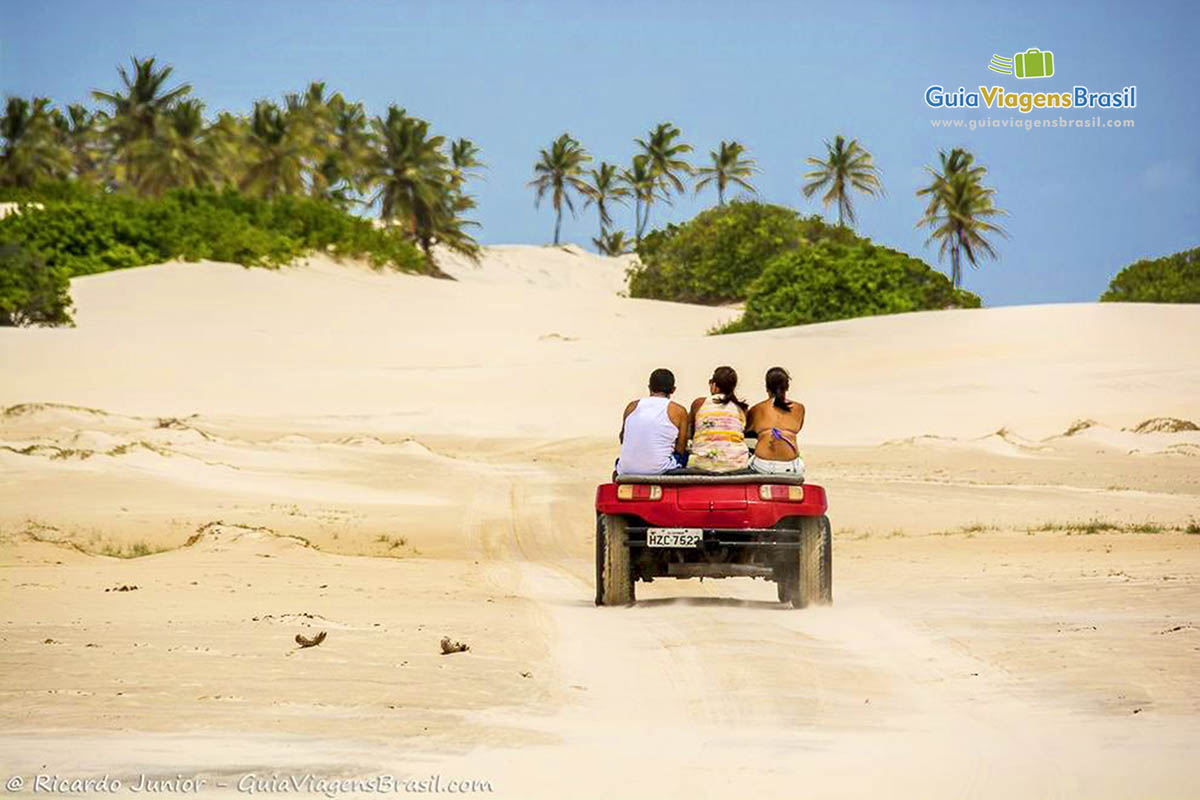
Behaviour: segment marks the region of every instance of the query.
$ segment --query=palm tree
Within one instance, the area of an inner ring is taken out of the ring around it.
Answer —
[[[451,143],[450,151],[451,169],[451,180],[457,189],[462,187],[469,178],[478,177],[478,173],[473,171],[477,168],[481,168],[486,165],[479,159],[480,149],[474,142],[465,138],[459,138]]]
[[[624,231],[616,231],[602,232],[600,236],[592,239],[593,243],[601,254],[609,256],[619,256],[630,252],[630,244]]]
[[[930,185],[917,191],[916,195],[929,197],[924,216],[917,222],[917,227],[930,226],[931,232],[926,244],[936,239],[940,242],[939,259],[949,250],[951,257],[953,287],[960,290],[963,282],[962,259],[964,254],[972,267],[977,267],[977,258],[981,256],[997,258],[997,252],[987,238],[989,234],[1006,235],[1005,231],[990,219],[1008,214],[995,206],[995,189],[982,184],[987,168],[975,163],[973,154],[960,147],[949,152],[939,151],[940,168],[925,166],[932,179]]]
[[[535,208],[539,205],[545,194],[550,191],[552,204],[556,213],[554,244],[559,245],[563,203],[574,215],[574,206],[569,192],[573,190],[586,196],[587,183],[582,179],[583,165],[592,158],[578,142],[567,133],[563,134],[552,142],[550,148],[541,150],[539,161],[534,164],[535,178],[526,185],[536,189]]]
[[[0,125],[0,136],[5,140],[0,155],[0,184],[29,188],[42,180],[49,180],[65,176],[70,170],[70,152],[60,143],[50,109],[50,100],[46,98],[34,98],[32,103],[23,98],[9,96]]]
[[[387,221],[401,220],[409,233],[415,236],[417,208],[436,204],[443,184],[448,183],[445,155],[440,150],[445,140],[440,136],[430,137],[428,122],[407,115],[405,109],[389,105],[387,118],[374,118],[372,124],[379,146],[370,159],[370,182],[379,187],[371,203],[379,202],[381,219]]]
[[[843,136],[837,135],[832,144],[826,140],[826,158],[808,157],[807,163],[817,168],[805,174],[804,195],[809,198],[818,191],[826,189],[821,201],[826,207],[836,202],[838,210],[838,225],[843,226],[847,221],[853,223],[855,219],[854,209],[849,192],[853,188],[871,196],[882,195],[883,189],[878,170],[873,163],[873,156],[854,139],[847,142]]]
[[[630,168],[622,172],[621,178],[635,199],[635,243],[639,245],[649,218],[649,209],[655,199],[667,199],[661,194],[660,183],[652,171],[647,155],[635,155],[632,160]]]
[[[240,189],[268,199],[282,195],[301,193],[304,187],[304,169],[310,149],[302,124],[269,101],[256,101],[248,130],[246,168],[240,179]]]
[[[106,120],[106,115],[102,112],[91,111],[81,104],[72,104],[67,107],[67,114],[55,114],[55,121],[59,126],[63,143],[70,153],[71,169],[78,179],[88,181],[95,179],[101,167],[100,155],[97,150],[100,131]]]
[[[133,69],[132,75],[122,66],[117,68],[124,87],[111,92],[92,91],[93,98],[112,106],[110,127],[115,136],[115,151],[128,173],[125,178],[128,184],[137,185],[138,181],[131,151],[137,142],[153,138],[159,128],[159,119],[177,102],[191,92],[191,84],[183,84],[169,90],[164,87],[173,70],[171,65],[156,69],[155,58],[141,59],[131,58]]]
[[[749,177],[758,170],[753,159],[743,158],[745,147],[737,141],[722,141],[718,150],[710,152],[712,167],[700,167],[696,173],[702,177],[695,185],[695,194],[715,182],[718,192],[718,204],[723,206],[725,191],[731,182],[738,185],[752,193],[757,191],[749,181]]]
[[[249,164],[248,155],[245,145],[250,139],[250,122],[244,117],[227,111],[221,113],[208,129],[208,139],[212,144],[216,158],[216,165],[213,177],[214,184],[223,187],[239,187]]]
[[[160,124],[160,131],[154,139],[139,141],[133,150],[134,162],[137,166],[139,193],[156,197],[171,188],[197,188],[211,185],[218,170],[218,154],[203,120],[203,102],[189,98],[178,103],[169,110]]]
[[[348,103],[340,93],[336,93],[327,102],[328,122],[328,132],[323,143],[324,155],[312,178],[312,191],[314,195],[324,197],[344,207],[354,203],[364,190],[364,178],[366,163],[372,148],[372,138],[368,120],[361,103]]]
[[[584,191],[586,198],[585,209],[593,203],[597,206],[600,223],[600,239],[605,239],[606,229],[613,223],[607,207],[609,202],[623,203],[625,197],[629,196],[631,190],[623,185],[618,167],[602,161],[599,167],[591,170],[591,183],[586,185]]]
[[[664,189],[672,188],[681,195],[685,190],[679,174],[692,175],[692,167],[681,156],[692,151],[692,146],[682,143],[674,144],[674,140],[681,136],[681,131],[671,123],[660,123],[649,135],[646,140],[636,139],[635,141],[642,149],[643,153],[648,159],[651,170]]]
[[[303,171],[309,194],[314,197],[332,199],[333,195],[329,161],[335,145],[334,116],[331,106],[332,98],[326,98],[324,82],[312,81],[303,93],[288,93],[284,95],[285,114],[296,138],[306,142]]]
[[[671,123],[661,123],[644,139],[635,139],[635,143],[642,149],[641,156],[645,157],[648,169],[661,189],[661,195],[651,191],[643,199],[644,207],[644,216],[641,227],[643,230],[648,222],[651,206],[657,197],[669,203],[670,190],[682,194],[686,190],[680,175],[691,175],[693,170],[690,164],[680,157],[692,151],[692,147],[684,143],[675,144],[675,140],[681,135],[681,131]],[[637,236],[640,243],[641,230]]]
[[[441,136],[430,136],[428,122],[407,115],[405,109],[389,106],[387,118],[375,118],[371,123],[379,146],[370,154],[367,166],[367,182],[379,187],[370,202],[379,204],[381,220],[401,221],[406,232],[422,249],[430,266],[436,270],[432,249],[437,243],[474,258],[478,256],[479,246],[465,230],[477,224],[463,218],[462,213],[476,206],[473,199],[461,192],[453,180],[450,161],[442,149],[445,139]]]

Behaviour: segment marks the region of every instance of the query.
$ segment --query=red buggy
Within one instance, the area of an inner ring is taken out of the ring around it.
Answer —
[[[689,475],[619,476],[614,483],[599,485],[596,496],[596,604],[601,605],[627,605],[635,602],[634,582],[666,577],[677,578],[746,576],[775,581],[779,600],[798,608],[832,601],[832,545],[825,490],[794,475]]]

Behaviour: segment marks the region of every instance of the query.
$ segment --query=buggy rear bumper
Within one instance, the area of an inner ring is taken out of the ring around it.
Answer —
[[[675,527],[700,529],[718,535],[767,531],[776,528],[779,522],[790,517],[818,517],[827,513],[828,505],[825,490],[820,486],[809,483],[798,485],[759,480],[752,482],[724,483],[640,483],[635,485],[608,483],[597,487],[595,510],[599,514],[624,516],[629,522],[631,535],[640,527],[644,534],[645,527]]]
[[[698,548],[702,551],[708,548],[744,547],[753,548],[795,549],[800,547],[800,535],[798,530],[785,528],[761,528],[727,529],[706,528],[701,530],[702,534]],[[647,534],[651,526],[642,526],[632,525],[627,528],[628,545],[632,548],[647,548]],[[697,550],[694,546],[686,550]]]

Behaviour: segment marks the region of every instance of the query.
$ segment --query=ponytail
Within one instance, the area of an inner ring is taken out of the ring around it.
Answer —
[[[773,398],[773,406],[786,412],[791,410],[791,403],[785,397],[790,384],[790,376],[783,367],[773,367],[766,372],[765,381],[767,393]]]
[[[748,410],[748,404],[737,397],[734,392],[736,388],[738,378],[735,370],[728,366],[721,366],[714,371],[711,381],[722,394],[718,401],[722,404],[732,403],[744,412]]]

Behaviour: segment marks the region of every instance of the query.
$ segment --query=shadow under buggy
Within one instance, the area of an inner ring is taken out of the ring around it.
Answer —
[[[596,604],[601,605],[629,605],[635,601],[635,582],[662,578],[703,578],[752,577],[775,581],[779,600],[797,608],[832,602],[832,545],[825,490],[795,475],[674,473],[662,475],[624,475],[596,489]]]

